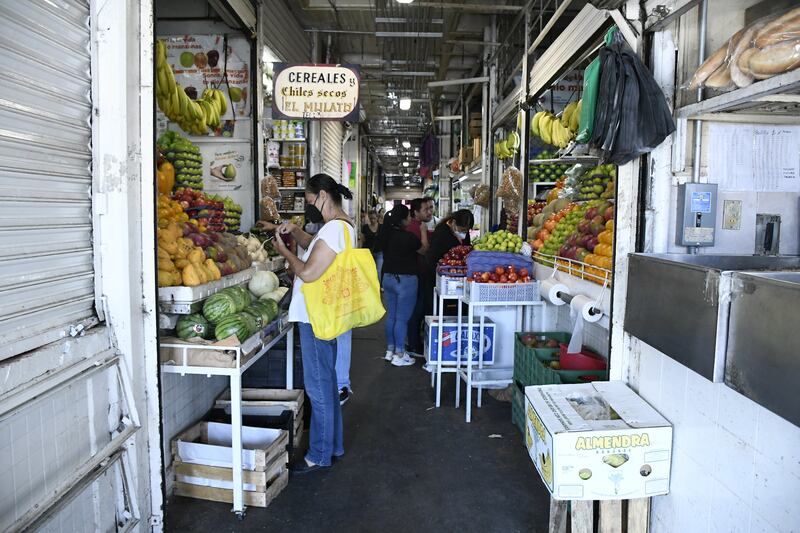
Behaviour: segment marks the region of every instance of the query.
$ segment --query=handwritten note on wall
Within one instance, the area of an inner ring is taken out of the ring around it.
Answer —
[[[719,184],[720,190],[729,191],[782,192],[800,192],[800,126],[777,126],[711,123],[708,132],[709,144],[708,169],[709,181]]]

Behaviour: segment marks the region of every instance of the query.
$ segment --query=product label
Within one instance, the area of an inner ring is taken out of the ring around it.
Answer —
[[[282,119],[314,119],[358,122],[360,86],[360,73],[358,67],[353,65],[295,65],[283,63],[274,63],[273,118]]]
[[[576,450],[613,449],[626,448],[644,446],[650,446],[650,438],[647,432],[641,434],[604,436],[578,437],[575,446]]]

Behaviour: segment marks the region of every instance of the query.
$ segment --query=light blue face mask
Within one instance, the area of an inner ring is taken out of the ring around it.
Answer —
[[[458,231],[454,232],[455,235],[458,239],[463,241],[466,237],[466,232],[459,232]]]

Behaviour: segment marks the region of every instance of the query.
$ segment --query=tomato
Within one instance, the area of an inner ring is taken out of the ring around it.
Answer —
[[[495,268],[495,274],[499,276],[505,274],[505,270],[503,267],[499,266]]]

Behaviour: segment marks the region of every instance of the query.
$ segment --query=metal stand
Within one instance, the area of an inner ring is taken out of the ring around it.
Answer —
[[[438,334],[437,357],[436,362],[430,360],[428,365],[434,365],[436,370],[431,373],[431,386],[434,387],[435,380],[435,406],[438,408],[441,404],[441,381],[443,373],[457,373],[457,368],[453,367],[445,368],[442,352],[444,321],[443,310],[444,306],[444,302],[448,300],[457,302],[457,307],[456,354],[456,358],[460,360],[461,348],[461,342],[460,327],[462,319],[461,295],[446,295],[442,294],[437,286],[434,290],[434,313],[437,317],[438,321]],[[457,379],[456,384],[458,389],[460,384]]]
[[[182,359],[178,365],[161,364],[161,372],[177,374],[183,376],[187,374],[211,376],[228,376],[230,383],[231,401],[232,449],[233,502],[232,510],[240,520],[244,517],[245,509],[243,502],[242,448],[241,375],[263,356],[281,339],[285,336],[287,340],[286,359],[286,371],[287,389],[291,390],[293,383],[293,343],[294,325],[288,322],[274,337],[265,342],[257,342],[254,354],[242,363],[242,357],[254,352],[243,347],[253,344],[250,338],[240,347],[229,347],[177,344],[162,344],[161,348],[170,348],[182,350]],[[187,359],[189,350],[234,351],[236,356],[235,366],[229,368],[192,366],[188,364]]]

